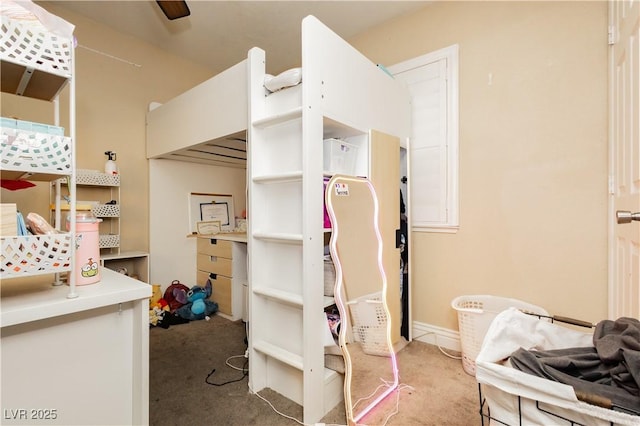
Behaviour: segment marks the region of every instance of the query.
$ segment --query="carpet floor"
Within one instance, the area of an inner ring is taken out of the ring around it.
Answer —
[[[269,403],[248,390],[248,363],[245,357],[245,324],[241,321],[231,321],[216,315],[207,320],[174,325],[167,328],[155,327],[150,329],[150,426],[178,425],[182,426],[225,425],[291,425],[302,424],[302,407],[267,388],[258,393]],[[446,356],[435,346],[413,340],[397,353],[400,375],[400,390],[383,401],[373,414],[362,420],[364,425],[414,425],[463,426],[480,424],[477,383],[474,378],[463,371],[460,360]],[[320,420],[327,425],[346,425],[344,404],[340,403]]]

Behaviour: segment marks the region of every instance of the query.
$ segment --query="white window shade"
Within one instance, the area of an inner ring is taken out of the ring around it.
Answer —
[[[412,132],[410,144],[410,178],[409,219],[413,230],[436,231],[440,232],[454,230],[458,227],[458,90],[458,74],[457,45],[398,64],[390,68],[395,77],[405,81],[410,92],[412,103]]]

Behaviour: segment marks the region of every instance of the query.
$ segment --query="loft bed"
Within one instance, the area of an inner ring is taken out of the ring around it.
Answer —
[[[323,178],[335,171],[324,167],[324,141],[333,138],[351,142],[359,148],[353,175],[366,175],[372,172],[374,133],[383,133],[404,141],[409,138],[411,117],[410,98],[407,89],[311,15],[302,21],[302,63],[300,84],[272,92],[265,87],[267,54],[256,47],[249,52],[249,87],[248,170],[249,203],[250,315],[249,381],[252,392],[257,392],[268,387],[303,406],[304,424],[316,423],[342,399],[342,377],[326,368],[323,334],[328,319],[318,314],[325,307],[323,271],[324,235],[322,211],[324,197]],[[251,206],[255,206],[260,214],[252,214]]]
[[[247,61],[246,59],[159,106],[151,107],[147,115],[147,159],[167,159],[229,167],[246,168],[247,92]]]
[[[166,103],[152,105],[147,115],[147,159],[166,159],[229,167],[246,168],[246,135],[248,115],[248,79],[247,74],[248,58],[172,99]],[[265,95],[273,94],[273,98],[285,98],[285,102],[300,103],[301,68],[293,68],[275,76],[266,74],[264,79]],[[288,87],[292,89],[283,96]]]
[[[324,254],[322,209],[323,193],[323,140],[335,137],[358,144],[363,153],[356,163],[357,174],[368,174],[370,159],[367,151],[370,132],[374,129],[407,140],[410,129],[410,101],[406,89],[315,18],[310,16],[302,21],[302,66],[273,77],[265,73],[266,53],[258,48],[250,49],[248,58],[164,104],[150,110],[147,115],[147,158],[166,159],[247,168],[249,227],[247,236],[249,248],[249,386],[253,393],[268,387],[303,406],[304,423],[316,423],[343,399],[343,376],[325,358],[327,319],[323,310],[329,304],[324,296],[323,267],[320,261]],[[241,148],[243,138],[251,148],[243,159],[231,158],[219,145]],[[251,215],[251,205],[261,214]]]

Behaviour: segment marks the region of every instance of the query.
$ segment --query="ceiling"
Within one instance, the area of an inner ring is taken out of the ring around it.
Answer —
[[[55,1],[56,6],[61,6],[111,27],[118,31],[144,40],[174,54],[209,68],[216,74],[243,60],[250,48],[257,46],[268,52],[267,71],[276,74],[291,67],[300,66],[301,19],[312,14],[343,38],[347,39],[385,21],[414,11],[425,6],[430,1],[344,1],[340,0],[326,1],[217,1],[187,0],[192,15],[172,21],[168,21],[154,0],[111,1],[107,0],[87,1]],[[47,2],[37,2],[46,7]]]

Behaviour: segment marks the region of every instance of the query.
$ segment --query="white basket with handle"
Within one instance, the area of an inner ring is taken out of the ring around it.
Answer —
[[[451,303],[451,305],[458,313],[459,330],[462,352],[462,364],[465,372],[475,376],[475,360],[480,350],[487,331],[491,323],[498,313],[512,307],[528,313],[544,316],[548,316],[547,311],[540,307],[520,300],[489,295],[468,295],[456,297]]]

